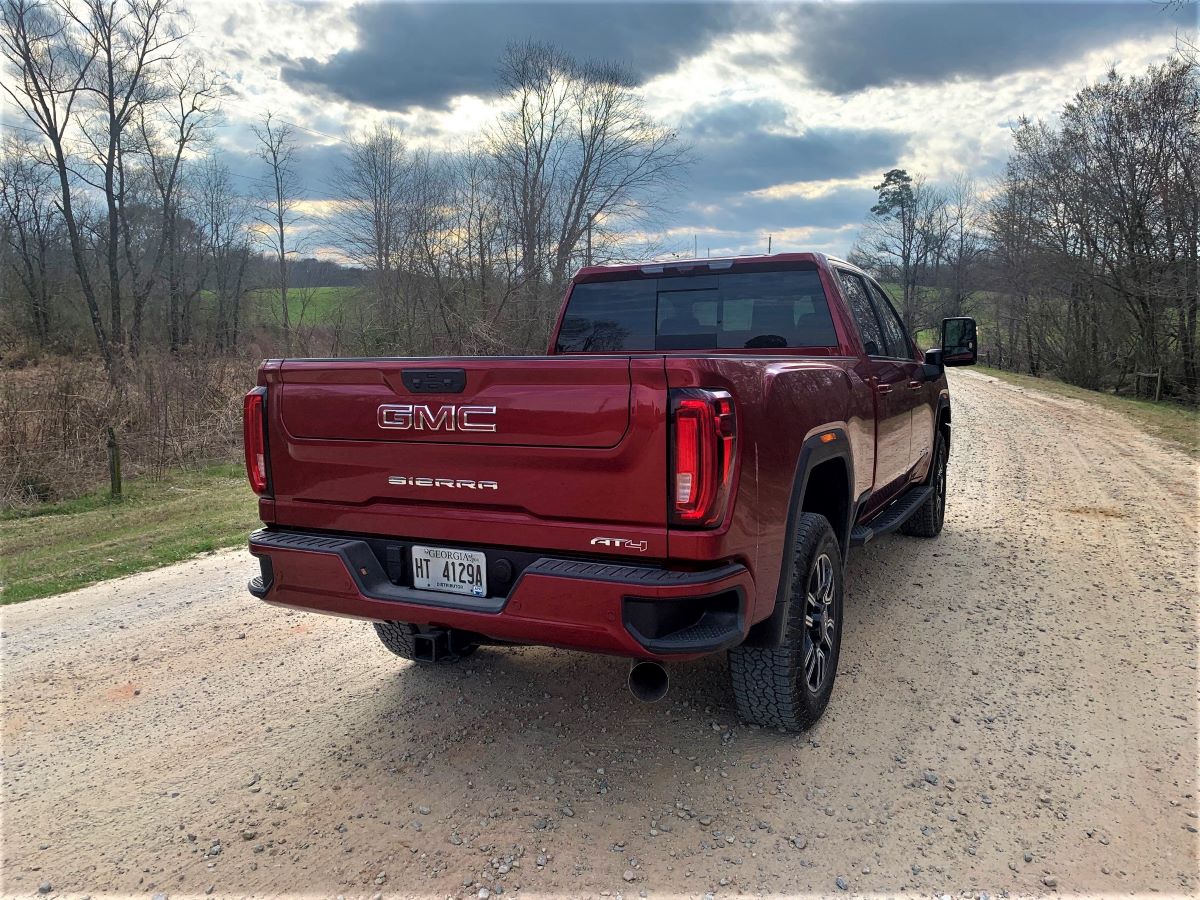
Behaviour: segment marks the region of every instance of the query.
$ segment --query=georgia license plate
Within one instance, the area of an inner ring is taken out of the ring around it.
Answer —
[[[412,546],[413,588],[483,597],[487,595],[486,578],[486,558],[484,553],[471,551],[435,547]]]

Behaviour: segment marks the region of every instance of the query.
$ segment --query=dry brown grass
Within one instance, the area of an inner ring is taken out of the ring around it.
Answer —
[[[170,469],[236,461],[240,450],[240,398],[254,383],[257,359],[162,354],[137,360],[124,390],[111,387],[98,360],[90,358],[50,358],[24,368],[0,370],[0,507],[11,509],[83,495],[108,482],[106,428],[113,425],[120,445],[124,476],[159,476]]]

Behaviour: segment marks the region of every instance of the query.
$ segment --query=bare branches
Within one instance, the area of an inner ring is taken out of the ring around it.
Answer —
[[[1200,75],[1193,61],[1179,57],[1138,77],[1125,77],[1112,70],[1104,79],[1081,90],[1063,109],[1060,125],[1024,122],[1014,131],[1014,148],[1005,180],[992,203],[989,220],[997,261],[1012,276],[1020,306],[1013,319],[1025,329],[1029,367],[1036,370],[1039,347],[1064,378],[1089,387],[1099,387],[1111,372],[1160,371],[1191,398],[1197,395],[1197,242],[1200,231],[1200,197],[1196,174],[1200,169]]]
[[[135,187],[131,156],[155,153],[148,122],[160,114],[171,91],[174,64],[180,60],[187,22],[171,0],[0,0],[0,50],[19,76],[17,86],[4,88],[44,139],[44,160],[58,175],[57,203],[68,233],[75,269],[100,352],[113,383],[119,380],[126,354],[136,355],[140,345],[145,304],[162,260],[182,148],[171,165],[162,207],[159,247],[150,253],[149,272],[143,277],[129,209]],[[73,196],[80,181],[100,194],[107,214],[97,242],[105,260],[104,274],[97,279],[90,266],[91,252]],[[192,94],[205,99],[184,120],[176,146],[185,146],[194,139],[206,108],[207,86]],[[128,334],[124,317],[127,288],[133,295],[133,322]],[[107,326],[102,318],[102,299],[109,315]],[[101,298],[95,286],[107,288]]]
[[[290,354],[292,333],[288,297],[288,256],[296,250],[289,245],[291,229],[298,219],[296,211],[299,184],[294,167],[295,143],[293,127],[267,112],[261,124],[252,128],[259,143],[259,156],[268,168],[263,185],[263,198],[254,216],[260,227],[255,230],[255,238],[276,257],[280,298],[281,321],[286,353]]]
[[[61,222],[54,205],[54,187],[51,169],[38,163],[37,148],[29,141],[12,135],[5,138],[0,155],[0,232],[11,253],[11,267],[21,283],[27,301],[28,319],[38,347],[46,347],[50,334],[50,259]]]
[[[0,85],[33,125],[49,140],[62,142],[71,122],[73,109],[99,51],[98,45],[84,32],[73,29],[70,19],[61,15],[59,8],[43,0],[4,0],[0,10],[0,51],[18,74],[21,88],[15,90],[6,84]]]
[[[68,232],[73,259],[99,351],[109,378],[115,382],[120,375],[119,355],[115,352],[101,317],[100,307],[88,268],[83,240],[72,197],[72,179],[66,135],[73,120],[73,111],[100,50],[87,32],[73,28],[71,19],[43,0],[2,0],[0,23],[0,51],[19,76],[20,90],[3,87],[47,141],[47,160],[57,174],[59,185],[58,205]]]
[[[667,189],[689,163],[688,150],[673,132],[650,119],[628,73],[613,65],[580,64],[549,45],[532,43],[510,47],[501,63],[501,82],[509,105],[488,137],[488,146],[497,166],[516,243],[520,247],[521,273],[527,283],[545,283],[555,295],[581,257],[582,244],[590,230],[594,244],[615,229],[646,220],[662,209]]]
[[[938,279],[940,268],[945,259],[953,225],[946,196],[925,181],[922,176],[912,177],[904,169],[893,169],[886,173],[882,182],[875,186],[879,198],[864,226],[855,254],[862,262],[901,286],[900,314],[911,334],[925,326],[922,315],[927,311],[921,297],[922,286]]]

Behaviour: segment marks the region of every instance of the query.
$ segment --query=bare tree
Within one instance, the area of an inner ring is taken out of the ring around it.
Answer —
[[[215,296],[216,307],[213,328],[213,346],[220,351],[227,351],[237,347],[241,318],[241,307],[250,255],[248,233],[250,210],[247,201],[234,190],[228,168],[212,157],[201,165],[197,181],[195,216],[206,244],[205,249],[210,286]]]
[[[460,237],[454,249],[464,285],[463,289],[476,311],[476,336],[492,346],[499,346],[497,324],[513,294],[516,260],[505,241],[504,212],[494,159],[474,146],[469,146],[453,160],[452,186],[453,194],[451,206],[456,216],[452,232]]]
[[[0,44],[7,60],[19,74],[18,85],[4,88],[44,139],[45,160],[58,175],[58,203],[68,235],[75,267],[101,356],[111,379],[118,382],[125,352],[138,352],[144,304],[157,273],[155,264],[145,278],[140,277],[134,253],[129,206],[142,203],[133,191],[139,175],[131,157],[143,150],[138,123],[161,101],[167,70],[180,54],[184,19],[172,0],[4,0]],[[106,216],[97,241],[105,263],[104,274],[95,280],[74,194],[81,185],[102,200]],[[133,294],[133,329],[127,336],[125,313],[127,287]],[[108,326],[103,321],[97,282],[106,288]]]
[[[82,109],[82,133],[91,147],[91,157],[98,174],[81,174],[85,181],[102,193],[106,210],[106,227],[103,237],[110,314],[109,337],[118,348],[125,348],[127,342],[122,284],[122,256],[129,257],[127,221],[129,154],[137,151],[137,125],[148,107],[165,99],[164,82],[166,72],[178,56],[185,33],[174,0],[83,0],[78,6],[68,1],[60,4],[88,44],[98,49],[83,86],[92,101]],[[140,340],[141,323],[147,287],[134,284],[134,328],[129,349],[136,354]]]
[[[921,293],[924,285],[937,280],[944,247],[950,231],[945,197],[921,176],[912,177],[904,169],[893,169],[886,173],[882,182],[875,186],[879,199],[871,209],[871,216],[865,224],[856,249],[856,257],[885,277],[898,283],[900,288],[900,313],[906,327],[913,334],[924,324],[922,318],[927,312]]]
[[[1086,387],[1119,386],[1131,371],[1160,374],[1168,392],[1197,397],[1197,235],[1200,230],[1200,199],[1196,174],[1200,167],[1200,75],[1194,62],[1182,55],[1135,78],[1113,72],[1078,92],[1054,124],[1023,121],[1015,130],[1007,177],[993,201],[990,218],[995,257],[1006,296],[999,313],[1024,335],[1024,348],[1009,342],[1009,362],[1039,373],[1043,354],[1059,376]]]
[[[42,0],[3,0],[0,12],[0,51],[17,74],[16,87],[0,81],[1,86],[27,119],[46,140],[48,161],[58,180],[58,204],[68,235],[75,270],[90,318],[98,350],[110,380],[118,381],[121,362],[110,341],[87,263],[84,239],[76,211],[68,138],[85,85],[100,49],[92,36],[58,8]]]
[[[167,72],[163,86],[163,102],[159,108],[139,107],[137,126],[141,151],[145,156],[157,203],[157,227],[148,269],[143,275],[134,246],[125,202],[121,204],[124,251],[132,283],[134,321],[131,332],[131,350],[135,356],[140,349],[146,301],[159,277],[165,259],[168,270],[168,326],[171,351],[178,350],[184,336],[183,321],[186,309],[180,281],[180,196],[186,154],[195,150],[206,138],[205,128],[216,113],[225,86],[219,78],[209,73],[200,58],[181,60]]]
[[[12,135],[5,138],[0,159],[0,231],[13,256],[12,266],[26,297],[29,321],[38,346],[45,347],[50,340],[50,256],[54,251],[60,219],[54,206],[54,188],[51,169],[39,164],[36,158],[37,149],[28,141]]]
[[[408,154],[403,135],[392,126],[380,124],[366,134],[350,139],[350,150],[332,178],[332,186],[341,199],[337,219],[338,244],[349,260],[368,271],[370,292],[380,305],[379,318],[394,329],[399,323],[403,267],[410,261],[410,222],[413,212],[414,163]]]
[[[590,237],[594,246],[617,230],[660,213],[669,187],[689,163],[689,151],[675,133],[651,118],[631,76],[614,65],[580,64],[549,44],[529,43],[509,47],[501,62],[501,86],[506,107],[495,127],[487,135],[488,146],[497,166],[511,232],[520,256],[519,276],[534,296],[557,296]]]
[[[260,125],[255,126],[253,130],[259,144],[259,155],[268,169],[264,182],[264,197],[255,215],[260,227],[254,232],[257,238],[275,258],[277,264],[281,317],[285,354],[291,353],[291,329],[288,300],[288,269],[289,255],[295,252],[290,233],[299,218],[296,210],[299,184],[294,168],[295,141],[293,127],[268,112]]]

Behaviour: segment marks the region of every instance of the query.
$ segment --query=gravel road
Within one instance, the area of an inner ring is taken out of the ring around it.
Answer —
[[[969,373],[954,373],[955,426],[948,515],[940,540],[887,537],[851,555],[841,670],[829,712],[807,736],[785,735],[738,724],[720,657],[675,669],[670,697],[656,706],[639,706],[624,689],[626,662],[547,649],[482,650],[462,669],[433,672],[404,664],[382,649],[368,624],[268,608],[244,593],[253,565],[243,552],[225,553],[3,610],[3,894],[77,894],[437,896],[872,894],[1080,894],[1200,891],[1197,783],[1197,465],[1114,413]]]

